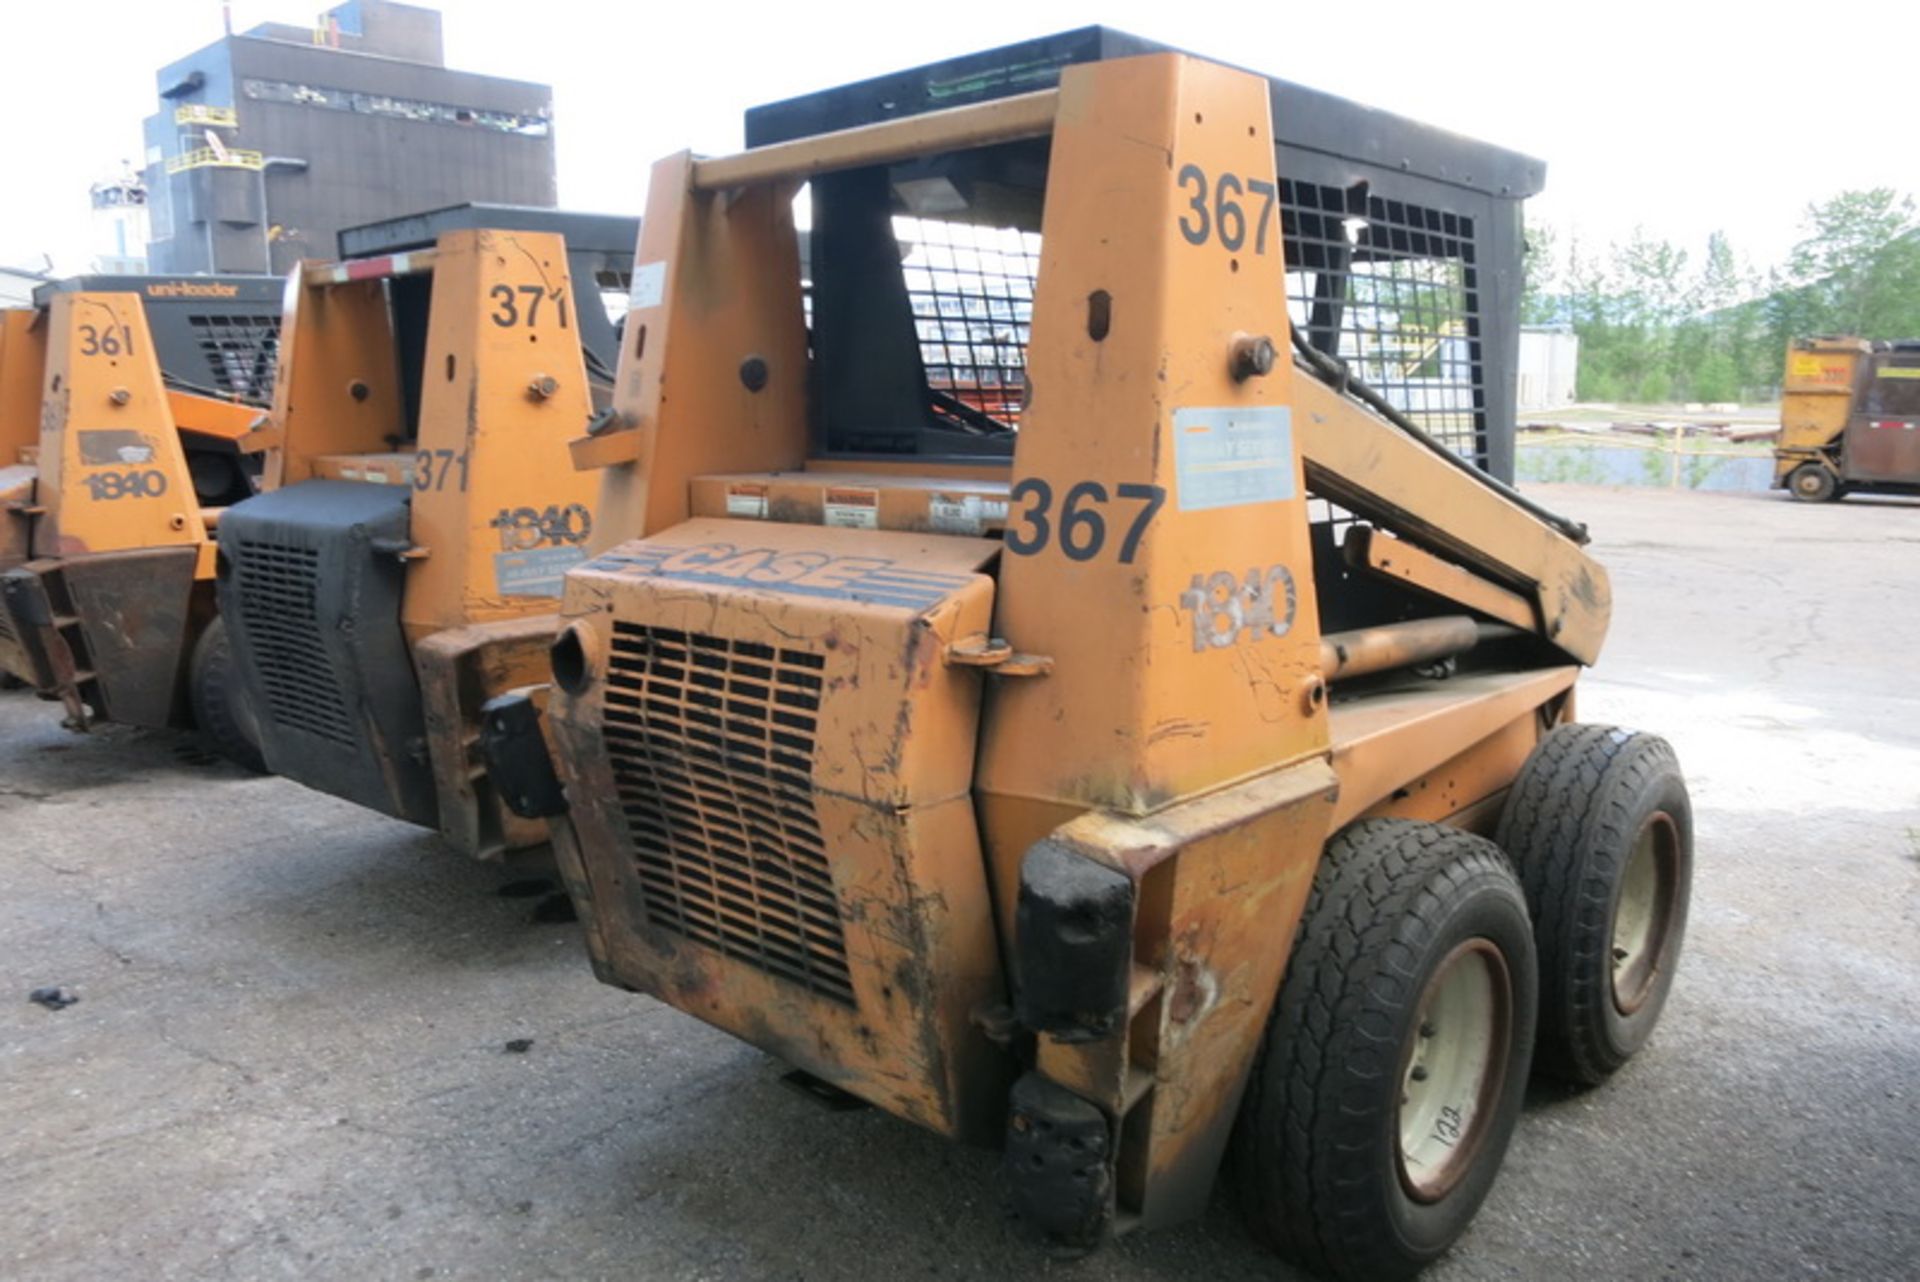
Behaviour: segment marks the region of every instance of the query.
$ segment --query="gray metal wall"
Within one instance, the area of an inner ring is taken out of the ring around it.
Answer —
[[[302,257],[331,257],[337,234],[345,227],[468,201],[548,207],[557,203],[550,87],[306,44],[236,35],[162,70],[162,91],[200,70],[205,84],[160,102],[161,110],[147,122],[149,143],[164,154],[146,175],[157,210],[151,259],[154,270],[169,272],[284,272]],[[207,166],[168,175],[164,159],[198,144],[198,133],[173,124],[176,106],[195,103],[235,108],[239,127],[216,131],[227,147],[259,152],[270,159],[265,170]],[[393,100],[516,116],[528,122],[524,132],[433,117],[410,118]],[[330,106],[302,100],[288,86],[321,90]],[[272,158],[304,160],[306,169],[272,164]],[[267,228],[282,228],[269,248]]]

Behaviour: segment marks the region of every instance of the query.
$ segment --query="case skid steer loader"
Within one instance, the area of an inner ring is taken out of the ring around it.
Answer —
[[[220,607],[231,631],[235,676],[255,713],[265,762],[276,774],[440,832],[466,853],[488,859],[546,841],[544,825],[505,811],[489,789],[475,748],[481,703],[544,672],[562,571],[580,560],[592,527],[593,480],[570,467],[566,445],[593,413],[583,329],[593,323],[608,345],[593,361],[611,360],[612,333],[591,279],[581,305],[562,232],[464,226],[439,232],[435,248],[302,266],[288,287],[283,353],[271,411],[261,434],[269,492],[230,509],[220,526],[217,574]],[[626,257],[638,227],[625,219]],[[566,215],[543,214],[544,222],[564,227]]]
[[[1483,411],[1369,389],[1358,376],[1398,361],[1485,360],[1486,317],[1411,356],[1345,341],[1514,268],[1458,249],[1477,233],[1354,179],[1330,210],[1282,168],[1301,137],[1290,86],[1174,52],[1062,56],[1005,50],[924,71],[919,89],[863,84],[834,101],[889,113],[871,124],[802,99],[807,128],[735,156],[666,158],[653,168],[612,416],[573,444],[575,461],[603,478],[593,559],[568,571],[544,720],[526,694],[493,705],[486,748],[505,796],[546,801],[597,974],[731,1031],[824,1083],[947,1136],[1003,1144],[1013,1205],[1038,1230],[1069,1246],[1198,1216],[1229,1159],[1255,1231],[1295,1261],[1342,1277],[1402,1276],[1442,1253],[1466,1226],[1500,1166],[1532,1064],[1597,1082],[1644,1043],[1673,977],[1686,914],[1691,844],[1686,788],[1660,739],[1573,722],[1575,681],[1608,627],[1608,582],[1576,526],[1521,499],[1415,421]],[[1353,284],[1416,260],[1399,301]],[[805,280],[792,208],[803,182],[813,206]]]
[[[212,601],[213,530],[225,506],[251,495],[258,469],[239,447],[259,419],[274,368],[281,282],[268,278],[80,277],[41,288],[34,308],[5,312],[0,350],[0,671],[64,705],[68,725],[80,730],[99,719],[146,727],[197,725],[226,755],[259,767],[250,719],[227,682],[226,644]]]

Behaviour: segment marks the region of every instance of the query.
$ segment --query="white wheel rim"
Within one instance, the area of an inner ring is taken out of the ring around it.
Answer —
[[[1614,912],[1612,935],[1612,988],[1615,1007],[1623,1014],[1631,1014],[1643,1004],[1656,979],[1671,917],[1677,843],[1673,822],[1665,812],[1655,812],[1639,830],[1622,877]]]
[[[1510,1034],[1511,987],[1503,956],[1488,939],[1472,939],[1455,948],[1436,969],[1421,996],[1418,1016],[1403,1056],[1399,1118],[1399,1166],[1403,1186],[1416,1200],[1435,1201],[1449,1192],[1472,1163],[1501,1090]]]

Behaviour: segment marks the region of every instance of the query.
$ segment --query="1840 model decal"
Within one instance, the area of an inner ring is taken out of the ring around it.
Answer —
[[[1192,577],[1190,588],[1180,597],[1180,606],[1191,615],[1192,647],[1195,652],[1230,646],[1243,637],[1253,642],[1286,635],[1293,625],[1297,604],[1295,580],[1286,566],[1277,564],[1266,569],[1248,568],[1243,578],[1226,569]]]

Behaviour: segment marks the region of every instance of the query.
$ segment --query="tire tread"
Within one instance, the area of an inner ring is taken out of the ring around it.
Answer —
[[[1252,1076],[1234,1147],[1248,1221],[1257,1235],[1286,1259],[1333,1277],[1380,1277],[1406,1272],[1405,1261],[1381,1242],[1369,1188],[1375,1177],[1368,1122],[1350,1109],[1324,1106],[1342,1074],[1370,1081],[1399,1071],[1399,1046],[1380,1008],[1382,1003],[1403,1005],[1415,1000],[1422,946],[1444,927],[1449,902],[1467,894],[1477,880],[1495,879],[1520,894],[1509,860],[1493,842],[1454,829],[1402,820],[1367,820],[1348,826],[1329,843],[1317,871],[1277,1001],[1273,1027],[1286,1033],[1267,1037]],[[1263,1145],[1259,1134],[1270,1118],[1278,1121],[1279,1142]]]
[[[267,770],[261,748],[246,735],[234,703],[232,650],[222,620],[216,617],[202,632],[195,645],[191,661],[189,695],[196,728],[223,757],[253,772],[263,773]]]
[[[1595,1005],[1611,987],[1609,912],[1621,853],[1631,848],[1636,822],[1627,802],[1662,772],[1679,770],[1676,754],[1663,738],[1604,725],[1580,724],[1557,727],[1542,739],[1516,781],[1502,814],[1495,839],[1514,861],[1535,923],[1542,993],[1536,1065],[1550,1075],[1585,1084],[1598,1084],[1626,1062],[1598,1034],[1600,1012]]]

